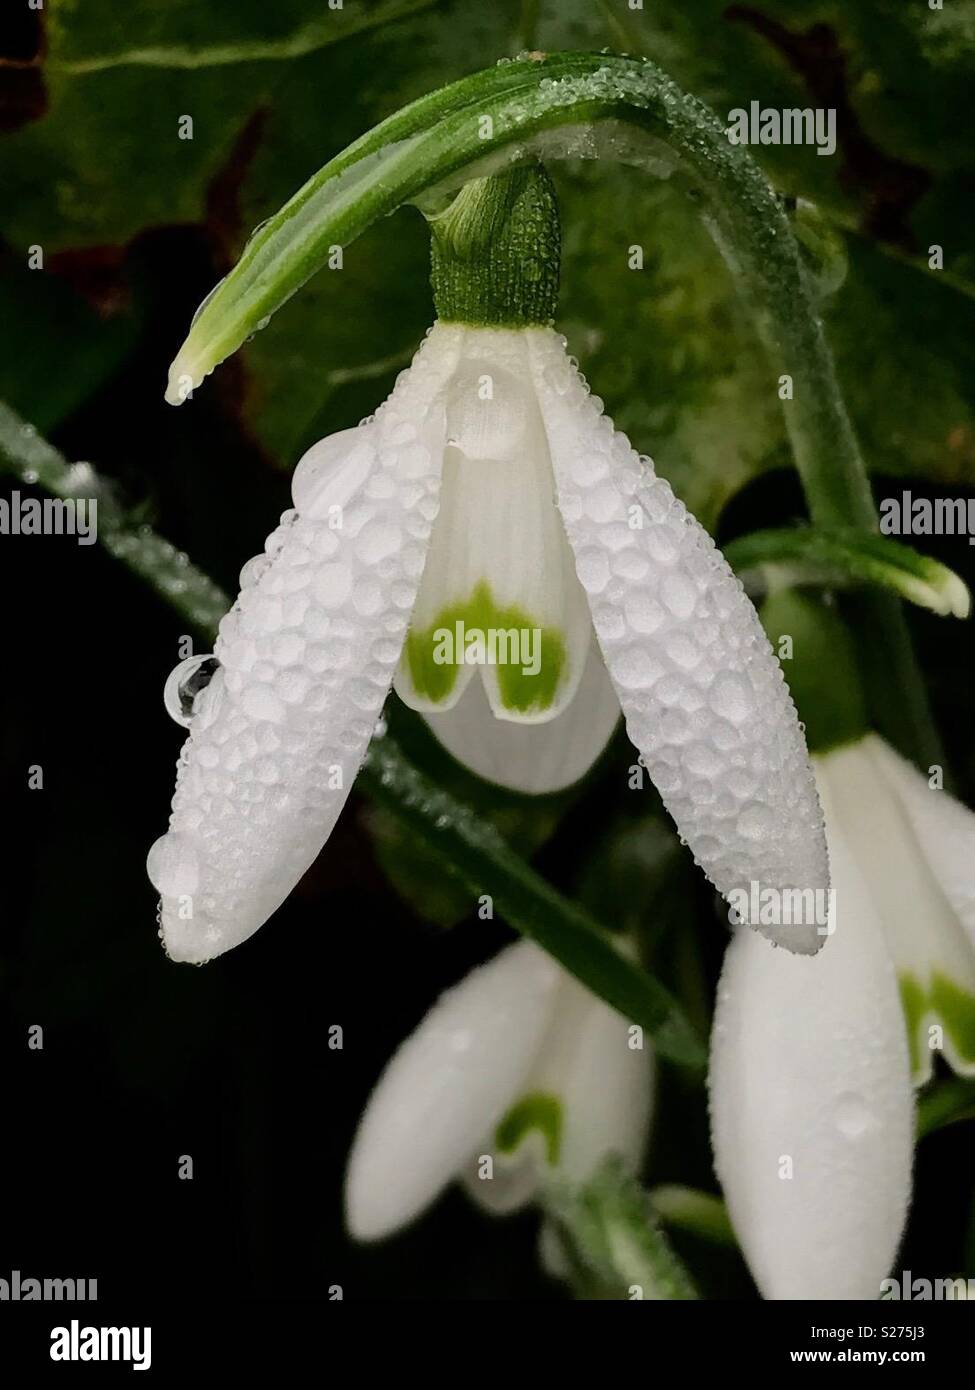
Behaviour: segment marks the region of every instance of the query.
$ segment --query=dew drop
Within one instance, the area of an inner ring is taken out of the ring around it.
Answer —
[[[193,717],[195,699],[209,684],[221,664],[212,653],[190,657],[178,664],[170,674],[165,684],[163,698],[166,709],[171,718],[183,727],[188,727]]]
[[[150,849],[146,866],[149,879],[162,896],[179,896],[193,894],[196,890],[199,878],[199,866],[197,854],[191,842],[186,836],[173,832],[168,832],[156,840]]]

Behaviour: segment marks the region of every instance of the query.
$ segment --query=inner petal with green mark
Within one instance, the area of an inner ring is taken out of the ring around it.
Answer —
[[[475,675],[481,680],[495,718],[525,723],[550,721],[568,705],[581,679],[592,634],[588,603],[577,577],[554,497],[554,481],[546,436],[529,377],[524,331],[471,329],[446,401],[446,442],[440,506],[395,686],[398,694],[411,707],[428,714],[453,708]]]
[[[545,1156],[551,1166],[557,1166],[560,1157],[563,1119],[562,1104],[557,1096],[539,1091],[522,1096],[508,1111],[497,1126],[495,1140],[499,1152],[506,1155],[513,1155],[530,1133],[536,1133],[543,1139]]]

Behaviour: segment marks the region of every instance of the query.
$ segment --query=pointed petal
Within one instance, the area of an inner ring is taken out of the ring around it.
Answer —
[[[447,432],[451,443],[445,459],[441,510],[431,539],[430,554],[396,685],[397,692],[408,705],[424,713],[453,708],[477,671],[496,718],[520,722],[547,722],[570,702],[580,680],[591,637],[591,618],[553,501],[553,482],[546,438],[530,382],[525,332],[499,329],[467,329],[461,362],[447,394]]]
[[[829,864],[817,794],[795,708],[754,609],[710,537],[635,453],[588,392],[554,332],[540,329],[531,333],[533,373],[550,445],[560,507],[580,579],[589,596],[596,633],[632,739],[694,857],[722,894],[759,889],[826,890]],[[792,951],[816,952],[824,938],[817,923],[754,926]]]
[[[966,880],[972,885],[975,848],[975,817],[944,791],[930,789],[926,779],[875,734],[816,758],[821,786],[871,892],[897,972],[908,1029],[916,1083],[931,1077],[934,1051],[942,1051],[956,1072],[975,1075],[975,949],[952,902],[966,907]]]
[[[568,706],[552,720],[539,724],[525,724],[495,718],[481,682],[475,682],[452,710],[424,715],[428,726],[451,755],[482,778],[522,793],[543,794],[558,791],[581,779],[600,756],[620,719],[620,707],[597,645],[593,639],[578,689]]]
[[[329,836],[359,767],[399,657],[436,507],[443,446],[444,408],[437,404],[456,357],[457,330],[443,330],[429,339],[373,421],[315,447],[296,470],[296,493],[305,511],[285,513],[261,555],[243,567],[239,599],[222,621],[215,652],[221,667],[196,702],[189,737],[181,752],[169,831],[151,848],[147,869],[162,897],[161,928],[166,949],[175,960],[204,962],[248,938],[284,900]]]
[[[359,1127],[349,1161],[346,1188],[347,1223],[353,1235],[363,1240],[381,1238],[416,1217],[461,1170],[478,1142],[495,1127],[529,1071],[550,1017],[561,973],[558,967],[532,943],[518,942],[472,973],[440,998],[417,1029],[394,1056],[377,1083]]]
[[[811,960],[777,950],[750,930],[739,929],[729,947],[721,980],[712,1038],[710,1098],[715,1166],[734,1226],[759,1289],[767,1299],[876,1299],[894,1260],[909,1205],[913,1140],[913,1103],[908,1054],[895,979],[869,894],[841,836],[831,833],[830,846],[837,907],[836,930],[819,956]]]

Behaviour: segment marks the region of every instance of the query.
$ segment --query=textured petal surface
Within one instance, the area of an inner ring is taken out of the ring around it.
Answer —
[[[447,448],[444,466],[441,509],[431,538],[430,553],[395,689],[406,702],[422,712],[450,709],[469,683],[478,675],[496,717],[514,722],[546,722],[566,707],[578,686],[591,640],[591,619],[553,499],[554,486],[547,442],[529,374],[527,335],[520,330],[464,329],[461,359],[447,394]],[[479,651],[463,642],[459,622],[467,639],[482,631],[488,639],[476,664],[461,665],[464,651]]]
[[[759,1289],[769,1299],[876,1299],[894,1260],[909,1205],[913,1135],[913,1104],[907,1044],[894,974],[869,894],[841,836],[831,833],[830,847],[836,893],[836,930],[816,959],[806,959],[775,949],[750,930],[739,929],[728,950],[720,984],[712,1040],[710,1095],[715,1166],[734,1226]]]
[[[578,689],[566,709],[546,723],[525,724],[495,718],[481,682],[473,682],[454,709],[424,715],[431,730],[452,756],[483,778],[519,792],[541,794],[559,791],[582,778],[602,753],[620,719],[620,706],[597,645],[593,639]]]
[[[950,900],[949,883],[960,906],[966,905],[966,878],[971,884],[975,859],[975,817],[944,791],[929,788],[927,779],[873,734],[816,759],[825,796],[865,880],[884,930],[898,976],[909,1031],[915,1079],[919,1083],[931,1077],[934,1053],[941,1050],[956,1071],[975,1075],[975,948]]]
[[[189,736],[181,752],[169,831],[151,849],[147,869],[161,896],[161,929],[166,949],[173,958],[199,963],[250,937],[285,898],[324,844],[347,797],[395,670],[422,571],[437,499],[444,438],[443,388],[456,359],[459,330],[439,329],[432,333],[374,420],[316,446],[295,471],[295,493],[303,510],[286,512],[261,555],[243,567],[239,599],[221,623],[215,652],[221,667],[195,703]]]
[[[361,1239],[376,1239],[393,1231],[421,1212],[465,1166],[480,1139],[491,1133],[525,1080],[549,1023],[562,972],[544,953],[528,942],[518,942],[444,994],[395,1055],[376,1084],[357,1134],[349,1162],[346,1190],[347,1223],[352,1234]]]
[[[632,739],[694,857],[722,894],[759,889],[824,890],[828,884],[828,865],[821,811],[800,725],[789,693],[753,606],[709,536],[612,425],[566,355],[562,340],[550,330],[530,332],[534,377],[550,446],[558,498],[581,583],[588,593],[595,630]],[[815,922],[757,927],[793,951],[814,952],[824,941]]]

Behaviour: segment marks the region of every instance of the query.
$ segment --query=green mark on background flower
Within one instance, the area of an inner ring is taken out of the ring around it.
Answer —
[[[544,1139],[547,1159],[550,1165],[557,1166],[560,1156],[563,1118],[561,1102],[556,1096],[545,1093],[529,1093],[517,1101],[500,1121],[496,1131],[496,1142],[501,1153],[513,1154],[532,1130],[537,1130]]]
[[[975,998],[941,972],[934,972],[926,990],[911,973],[899,974],[899,990],[907,1027],[911,1066],[915,1080],[925,1077],[928,1071],[922,1049],[929,1044],[926,1029],[937,1022],[951,1041],[953,1054],[963,1067],[975,1069]]]

